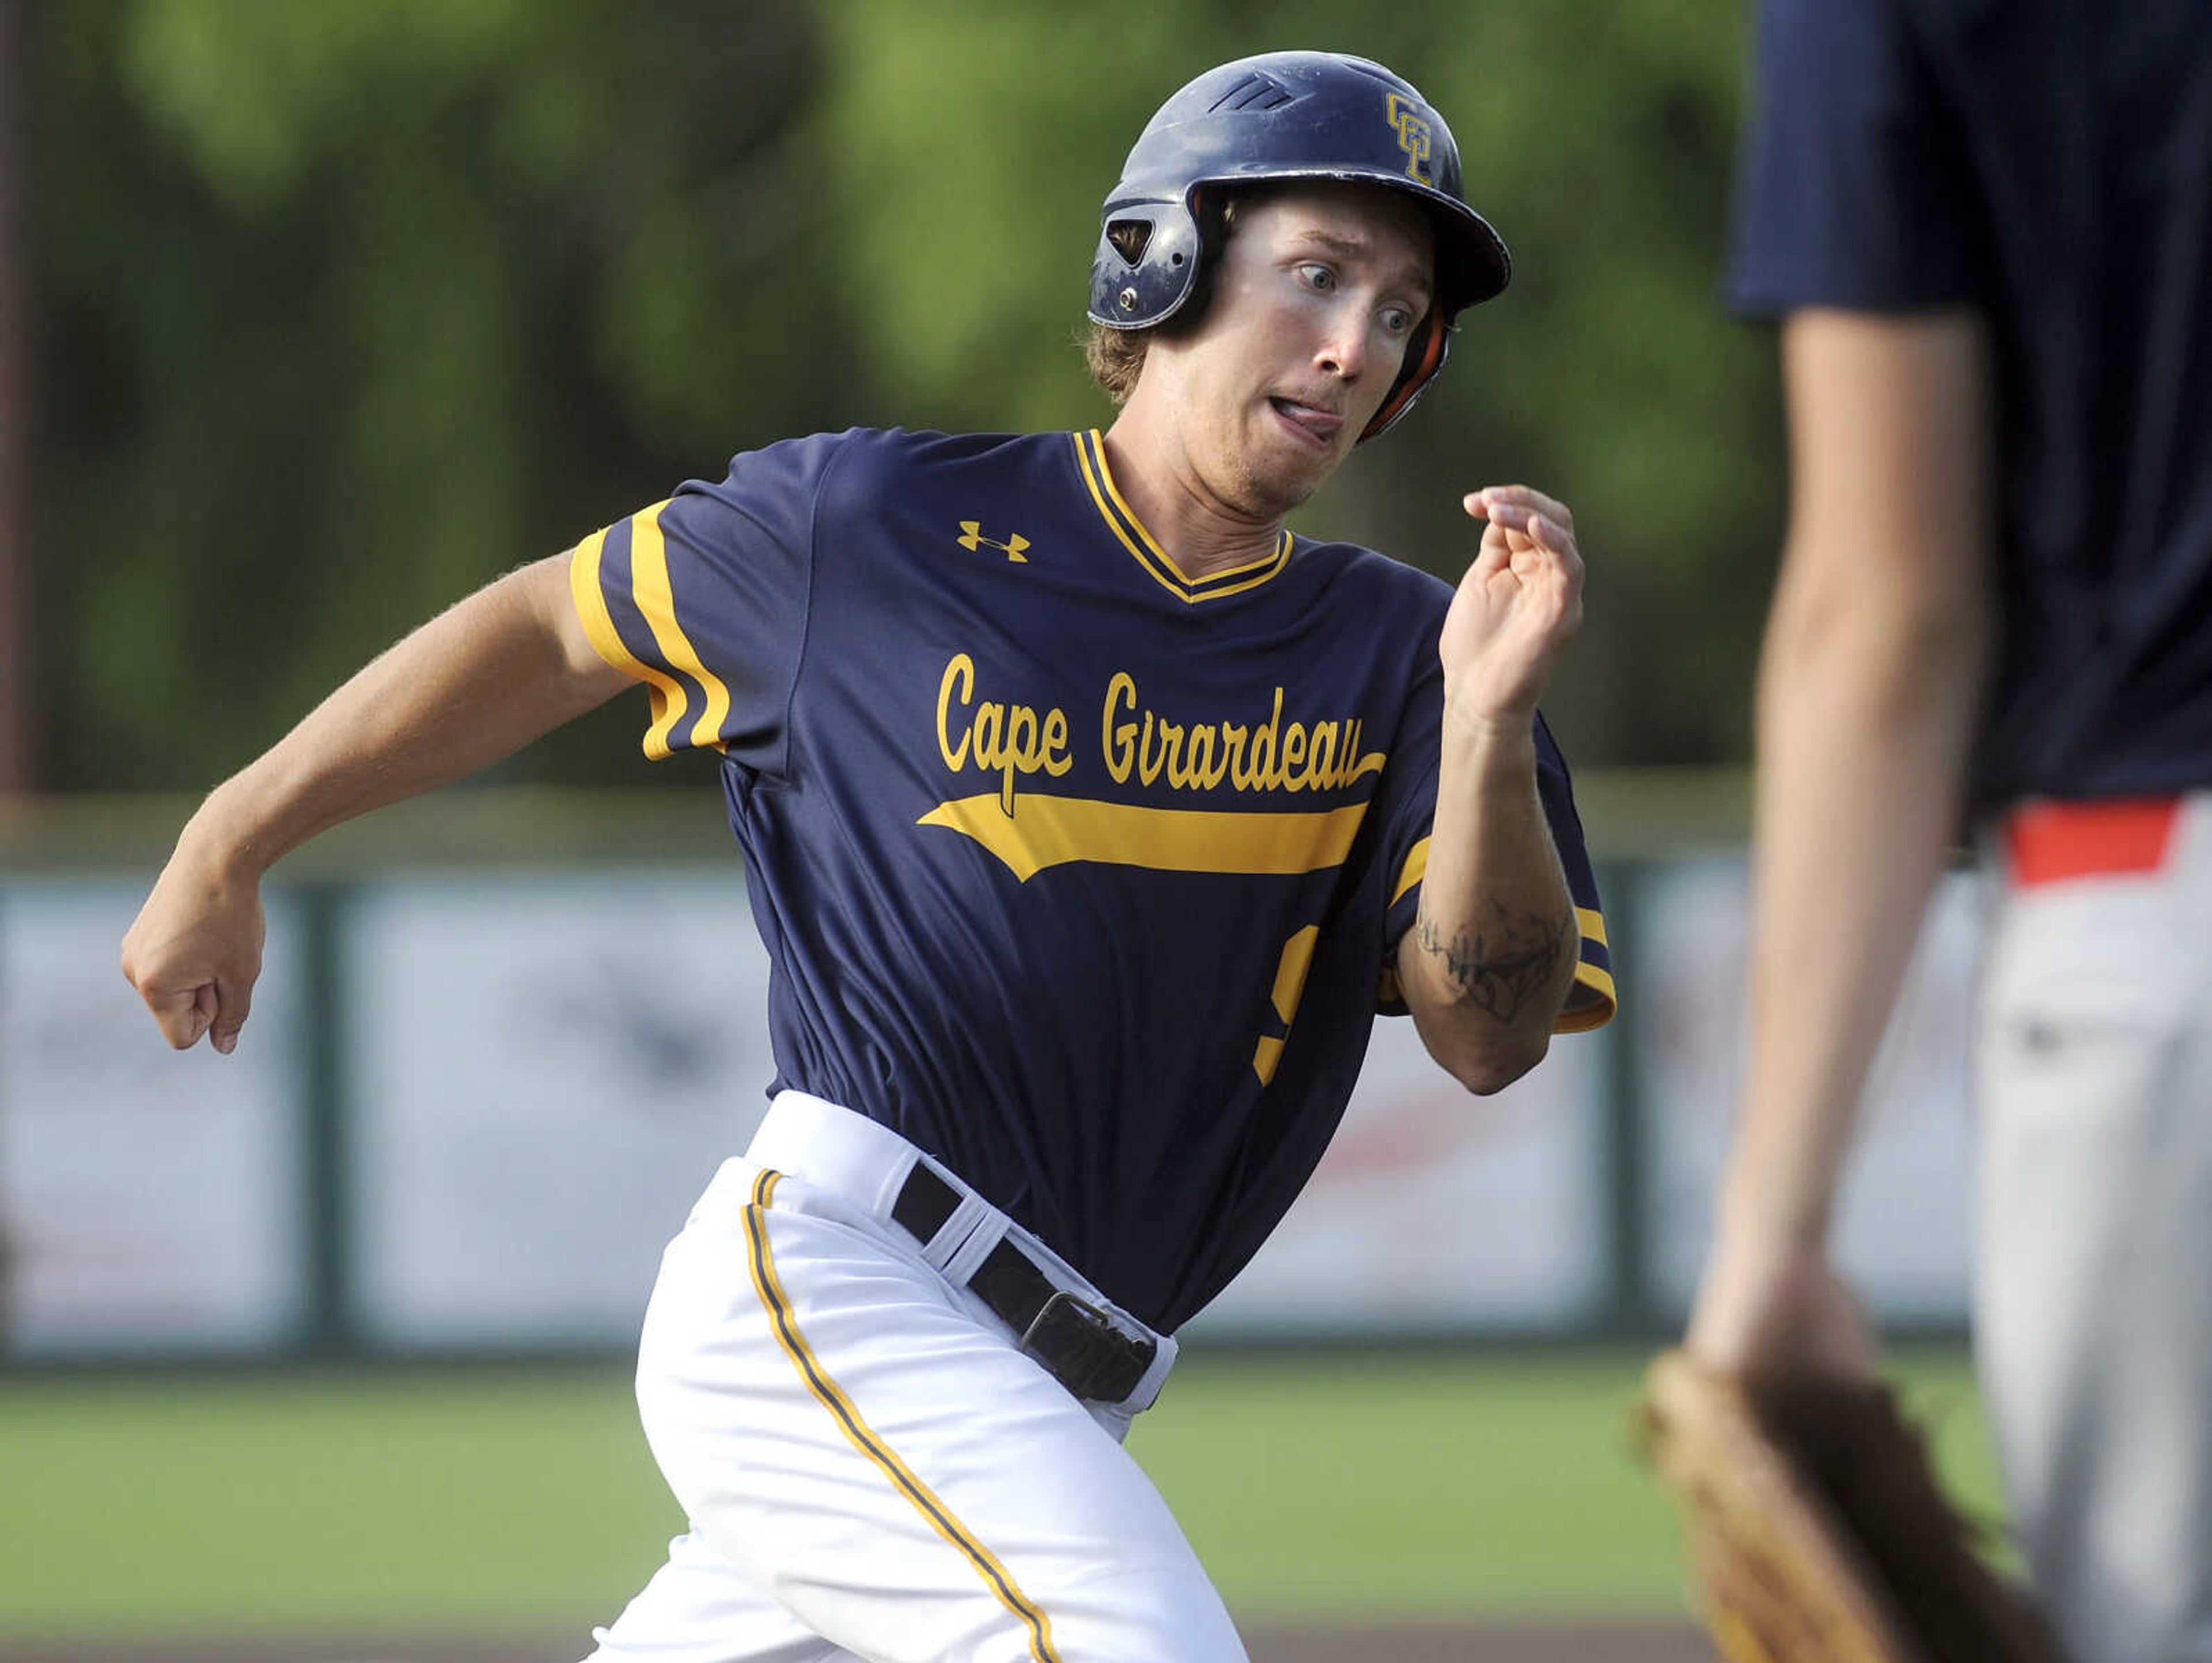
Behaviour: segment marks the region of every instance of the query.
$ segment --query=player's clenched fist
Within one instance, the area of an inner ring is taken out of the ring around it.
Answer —
[[[165,1037],[176,1048],[187,1048],[208,1033],[216,1051],[232,1052],[249,1010],[252,986],[259,973],[265,926],[258,883],[196,856],[181,844],[122,943],[122,972],[141,994]]]
[[[1440,641],[1449,713],[1477,720],[1530,719],[1556,659],[1581,622],[1583,565],[1575,537],[1571,512],[1563,504],[1524,485],[1488,486],[1462,499],[1467,513],[1486,523],[1478,555],[1463,577],[1447,615]]]

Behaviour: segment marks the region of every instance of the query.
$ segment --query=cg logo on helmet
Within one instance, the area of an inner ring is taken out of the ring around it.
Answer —
[[[1419,112],[1420,107],[1395,91],[1387,97],[1386,118],[1397,135],[1398,143],[1407,156],[1407,175],[1419,184],[1433,186],[1434,182],[1425,169],[1433,154],[1432,128],[1429,120]]]

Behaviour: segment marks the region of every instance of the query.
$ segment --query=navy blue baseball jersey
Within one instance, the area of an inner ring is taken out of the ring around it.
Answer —
[[[583,542],[571,560],[577,607],[601,653],[652,689],[648,754],[715,749],[772,972],[769,1020],[779,1087],[796,1087],[867,1114],[941,1159],[1146,1321],[1170,1331],[1208,1302],[1255,1253],[1311,1174],[1352,1091],[1398,938],[1412,921],[1427,853],[1442,722],[1437,638],[1451,590],[1434,578],[1365,549],[1283,536],[1264,560],[1199,580],[1186,579],[1121,499],[1097,434],[967,437],[859,430],[776,444]],[[1614,1002],[1603,923],[1562,759],[1539,724],[1540,792],[1583,926],[1583,960],[1564,1029],[1601,1023]]]
[[[2212,8],[2203,0],[2051,0],[1993,6],[1978,0],[1768,0],[1760,24],[1760,100],[1747,137],[1729,292],[1740,310],[1766,317],[1810,306],[1896,313],[1963,304],[1990,317],[2002,381],[2000,576],[2004,625],[1996,684],[1978,747],[1972,798],[1984,809],[2027,795],[2106,796],[2212,786]]]

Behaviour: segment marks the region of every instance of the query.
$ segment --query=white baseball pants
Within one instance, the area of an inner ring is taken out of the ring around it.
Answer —
[[[2014,1522],[2031,1571],[2075,1663],[2212,1663],[2212,798],[2184,798],[2163,840],[2154,837],[2155,810],[2056,809],[2058,861],[2039,875],[2014,838],[1984,985],[1976,1062],[1981,1122],[1976,1350]]]
[[[1155,1398],[1176,1350],[1166,1336],[1145,1379],[1121,1405],[1081,1403],[1036,1361],[960,1278],[1009,1232],[1065,1287],[1104,1306],[1082,1278],[962,1185],[961,1209],[926,1248],[890,1219],[890,1205],[918,1153],[887,1129],[821,1099],[781,1094],[747,1156],[726,1162],[665,1254],[641,1341],[637,1395],[650,1448],[691,1524],[650,1583],[597,1639],[596,1663],[1242,1663],[1245,1654],[1223,1605],[1161,1496],[1120,1443],[1133,1415]]]

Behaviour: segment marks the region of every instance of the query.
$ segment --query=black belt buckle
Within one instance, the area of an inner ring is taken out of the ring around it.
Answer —
[[[1065,1387],[1079,1399],[1110,1404],[1120,1402],[1133,1392],[1153,1360],[1158,1346],[1150,1339],[1134,1339],[1118,1332],[1103,1312],[1066,1290],[1055,1290],[1021,1335],[1019,1348],[1039,1361]]]

